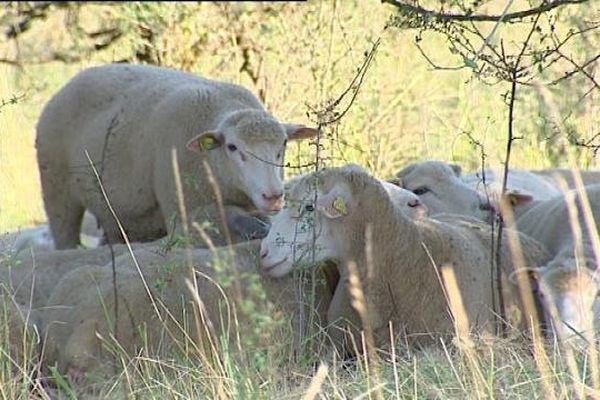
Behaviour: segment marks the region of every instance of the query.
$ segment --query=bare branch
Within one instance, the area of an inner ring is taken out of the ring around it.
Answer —
[[[448,21],[457,21],[496,22],[501,20],[505,22],[521,19],[530,16],[544,13],[565,5],[580,4],[588,2],[588,0],[557,0],[545,3],[538,7],[502,15],[466,14],[458,14],[439,12],[423,8],[423,7],[406,3],[400,0],[381,0],[382,2],[395,6],[400,13],[411,15],[418,15],[422,17],[430,18],[441,22]]]
[[[549,83],[549,85],[555,85],[561,81],[566,80],[570,78],[574,75],[578,73],[582,73],[593,83],[595,88],[600,89],[600,87],[592,75],[585,71],[585,68],[597,61],[600,57],[600,54],[598,54],[579,66],[575,61],[568,57],[558,50],[555,52],[558,53],[561,59],[565,59],[566,60],[573,65],[574,69],[565,73],[563,76]]]

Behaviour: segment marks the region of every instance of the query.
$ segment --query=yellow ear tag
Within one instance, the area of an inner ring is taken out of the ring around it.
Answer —
[[[215,147],[217,143],[216,139],[212,136],[204,136],[199,139],[199,147],[203,150],[209,150]]]
[[[348,213],[347,205],[342,197],[336,197],[332,204],[333,208],[341,214],[343,215],[347,215]]]

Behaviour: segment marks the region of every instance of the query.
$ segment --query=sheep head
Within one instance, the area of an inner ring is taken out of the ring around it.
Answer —
[[[218,177],[232,181],[235,186],[240,188],[250,198],[257,209],[267,213],[275,213],[281,210],[285,203],[283,181],[283,168],[285,164],[285,151],[288,140],[299,140],[313,137],[318,134],[318,130],[301,125],[281,123],[268,113],[260,110],[242,110],[230,114],[220,123],[216,130],[201,133],[188,141],[187,148],[197,153],[217,153],[216,157],[219,161],[213,164],[213,173]]]
[[[437,161],[427,161],[411,164],[397,173],[395,177],[388,181],[416,194],[428,208],[431,214],[442,213],[449,213],[466,214],[488,222],[493,215],[493,208],[483,195],[466,184],[460,178],[461,170],[460,166]]]
[[[361,218],[361,206],[356,201],[348,181],[353,176],[367,178],[372,181],[381,193],[387,194],[393,205],[410,218],[415,219],[423,218],[427,212],[426,208],[415,194],[379,180],[369,175],[363,168],[351,164],[343,167],[327,169],[297,179],[288,189],[286,207],[272,218],[272,225],[268,234],[261,243],[261,263],[264,271],[272,277],[281,277],[289,273],[296,266],[331,259],[339,259],[343,250],[338,247],[332,235],[332,228],[338,223],[346,223],[346,219],[355,216]]]
[[[578,347],[584,347],[586,342],[585,334],[593,332],[594,312],[600,288],[600,276],[597,270],[592,270],[574,258],[553,260],[550,264],[540,267],[526,269],[532,282],[533,289],[536,293],[545,313],[547,321],[551,322],[554,329],[560,340],[566,343],[570,343]]]

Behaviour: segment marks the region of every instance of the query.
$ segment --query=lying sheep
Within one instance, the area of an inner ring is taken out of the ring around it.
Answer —
[[[271,277],[280,277],[288,274],[291,270],[292,265],[307,264],[314,264],[313,259],[326,259],[333,255],[327,253],[328,248],[320,245],[323,240],[328,240],[330,234],[328,230],[329,225],[323,222],[318,218],[313,218],[314,211],[315,185],[315,180],[319,179],[320,173],[301,175],[286,183],[286,197],[292,200],[290,205],[279,212],[275,218],[279,221],[276,232],[278,243],[276,253],[269,253],[270,249],[263,244],[261,255],[261,259],[278,259],[276,254],[283,252],[290,252],[294,256],[287,258],[284,262],[272,265],[268,272]],[[386,181],[379,181],[390,197],[391,201],[409,218],[418,220],[426,217],[428,209],[414,193],[400,188]],[[353,164],[349,164],[343,167],[346,172],[355,170],[360,173],[363,169]],[[315,230],[318,237],[316,243],[314,235]],[[317,190],[317,197],[323,194]],[[279,261],[285,258],[280,256]]]
[[[197,346],[212,352],[205,329],[209,331],[216,346],[224,345],[218,338],[224,335],[234,341],[240,332],[248,344],[253,333],[269,341],[271,331],[290,328],[281,318],[290,318],[297,323],[301,303],[306,307],[305,321],[311,321],[311,311],[316,312],[315,325],[310,325],[304,339],[320,331],[318,321],[324,317],[332,292],[324,282],[317,281],[313,308],[294,298],[297,284],[293,279],[275,280],[259,276],[257,266],[259,243],[255,241],[233,246],[233,259],[228,248],[220,248],[215,255],[205,249],[195,249],[191,252],[198,288],[197,294],[204,311],[200,332],[196,328],[193,315],[199,306],[186,281],[191,277],[188,267],[186,252],[179,248],[161,256],[146,249],[136,253],[147,287],[146,289],[131,258],[124,254],[117,259],[116,290],[113,284],[112,270],[105,268],[92,268],[84,266],[72,271],[60,281],[47,302],[42,321],[42,330],[46,338],[44,363],[56,363],[60,371],[73,373],[102,372],[114,359],[113,351],[133,357],[141,351],[150,357],[168,353],[170,357],[185,350],[197,355]],[[237,282],[241,291],[241,298],[236,297],[236,284],[231,279],[237,275],[241,279]],[[117,318],[115,314],[115,292],[118,300]],[[263,288],[266,297],[262,297],[257,288]],[[254,307],[245,308],[253,300]],[[148,290],[152,294],[153,302],[149,297]],[[269,320],[262,323],[267,315]]]
[[[567,168],[547,168],[549,169],[537,170],[532,170],[531,172],[537,175],[539,175],[553,182],[559,188],[563,179],[569,189],[575,189],[576,187],[572,170]],[[580,174],[584,185],[588,186],[589,185],[600,184],[600,170],[577,170],[576,172]]]
[[[16,301],[32,309],[37,309],[43,306],[58,283],[67,273],[82,265],[103,266],[110,263],[113,256],[117,257],[130,251],[126,245],[113,245],[112,249],[108,246],[102,246],[92,249],[73,249],[58,251],[25,251],[14,257],[0,261],[0,285],[13,295]],[[139,249],[152,248],[158,248],[159,242],[131,244],[135,255]]]
[[[493,208],[488,200],[478,191],[468,186],[461,178],[461,166],[454,164],[450,164],[439,161],[425,161],[410,164],[398,172],[395,178],[389,181],[416,194],[427,207],[432,215],[440,213],[454,213],[468,215],[489,222],[494,215]]]
[[[510,168],[507,177],[506,190],[531,195],[537,200],[546,200],[561,194],[559,188],[550,180],[542,176],[526,170]],[[462,175],[462,180],[470,187],[479,191],[484,191],[488,188],[491,188],[493,193],[497,196],[501,190],[504,172],[503,168],[488,169],[483,172],[478,171]],[[484,183],[484,176],[485,178],[485,186]]]
[[[564,195],[539,203],[516,221],[516,229],[540,241],[551,252],[551,260],[541,268],[534,270],[533,278],[537,281],[539,289],[548,316],[551,316],[549,300],[556,306],[561,323],[554,324],[560,338],[578,344],[583,344],[581,335],[592,330],[595,300],[600,286],[600,279],[591,234],[585,221],[581,201],[581,194],[576,191],[570,191]],[[595,227],[600,221],[600,185],[591,185],[584,188],[593,213]],[[571,199],[577,211],[579,224],[582,234],[580,243],[583,253],[578,255],[576,251],[577,242],[573,233],[569,211]]]
[[[518,169],[509,169],[507,177],[506,190],[504,194],[508,199],[513,214],[513,218],[516,219],[525,213],[539,202],[561,195],[559,187],[555,185],[553,181],[545,177],[526,170]],[[500,209],[499,204],[501,196],[503,192],[502,186],[504,170],[500,168],[494,169],[486,169],[483,173],[479,171],[463,175],[462,180],[470,187],[483,193],[490,201],[496,209]]]
[[[309,246],[316,238],[315,262],[331,259],[338,260],[340,277],[327,316],[328,325],[344,319],[343,328],[359,327],[363,326],[351,303],[348,285],[350,278],[349,262],[356,262],[359,279],[364,293],[367,322],[372,327],[378,346],[390,341],[388,321],[392,321],[395,332],[406,332],[410,343],[429,343],[438,336],[454,332],[454,326],[440,278],[438,268],[449,263],[454,270],[471,327],[481,330],[489,330],[494,319],[490,268],[491,230],[488,225],[473,218],[444,214],[438,216],[439,220],[429,219],[413,220],[394,202],[381,182],[357,166],[321,170],[318,174],[316,198],[305,194],[316,186],[310,176],[297,182],[289,192],[286,208],[272,219],[272,227],[261,245],[261,263],[264,271],[271,276],[280,277],[291,271],[294,265],[298,246]],[[531,266],[541,265],[548,256],[542,246],[524,235],[520,235],[527,264]],[[507,244],[508,240],[504,238],[501,250],[501,271],[507,275],[514,268]],[[303,223],[303,218],[315,227],[315,235],[299,236],[288,227]],[[339,350],[347,351],[342,333],[333,327],[329,332]],[[521,307],[516,294],[513,290],[506,298],[507,307]],[[512,325],[524,325],[528,319],[515,313],[516,320],[511,320]],[[367,242],[365,236],[368,230],[372,232],[371,240]],[[366,243],[370,245],[370,255],[365,250]],[[356,343],[361,343],[360,337],[355,337]],[[285,245],[298,241],[296,246]]]
[[[2,354],[3,369],[8,366],[14,371],[22,371],[23,365],[31,365],[37,360],[37,356],[39,356],[38,345],[40,341],[36,327],[39,315],[30,311],[25,307],[18,305],[10,295],[0,290],[0,354]]]
[[[0,253],[5,254],[15,255],[26,249],[43,250],[51,250],[55,249],[55,244],[49,226],[46,224],[39,225],[20,229],[0,235]],[[103,235],[102,229],[98,228],[96,219],[88,212],[84,213],[81,229],[81,243],[86,247],[96,247],[101,244]]]
[[[206,247],[211,245],[218,246],[222,246],[234,243],[256,239],[262,239],[268,232],[270,225],[268,217],[259,213],[255,213],[249,212],[240,207],[229,205],[223,207],[222,214],[219,205],[214,204],[202,207],[196,209],[190,213],[190,221],[197,223],[208,237],[209,244],[198,230],[195,224],[188,227],[189,233],[191,237],[191,243],[196,247]],[[176,232],[181,233],[181,229]],[[229,232],[229,237],[225,233]]]
[[[203,163],[208,162],[224,204],[267,213],[279,211],[284,204],[282,174],[286,141],[312,137],[319,131],[299,125],[282,123],[266,110],[254,94],[239,85],[205,79],[188,73],[152,66],[115,64],[87,69],[76,76],[51,99],[44,109],[38,122],[36,144],[44,202],[51,230],[58,249],[72,248],[78,245],[81,216],[88,208],[98,219],[110,243],[123,242],[121,234],[105,201],[85,153],[87,151],[99,174],[108,198],[131,241],[150,241],[165,235],[172,219],[179,221],[179,206],[173,169],[172,150],[176,149],[183,188],[183,196],[187,211],[217,203],[214,191]]]

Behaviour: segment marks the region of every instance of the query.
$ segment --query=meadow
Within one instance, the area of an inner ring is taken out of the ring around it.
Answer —
[[[145,51],[164,65],[244,85],[259,96],[279,119],[316,126],[320,111],[340,96],[349,86],[376,41],[381,40],[354,100],[344,98],[337,111],[350,107],[338,122],[327,126],[316,166],[314,145],[299,143],[289,147],[287,177],[325,166],[336,166],[355,161],[379,177],[390,177],[410,161],[433,159],[459,163],[466,172],[479,169],[483,158],[488,165],[499,165],[505,160],[508,119],[507,94],[511,85],[502,81],[491,84],[479,78],[470,68],[435,70],[414,45],[415,31],[386,27],[395,8],[369,0],[323,1],[268,3],[180,3],[78,4],[76,13],[70,8],[57,8],[44,20],[37,21],[16,40],[0,41],[0,59],[26,59],[20,66],[0,63],[0,234],[17,228],[46,222],[35,152],[35,124],[45,104],[71,77],[87,67],[126,59],[136,52]],[[475,344],[468,350],[448,344],[435,349],[417,351],[398,344],[373,365],[360,358],[352,365],[321,365],[313,358],[298,361],[279,345],[260,350],[260,361],[248,353],[237,359],[224,347],[210,365],[199,366],[196,357],[160,361],[140,355],[119,358],[122,367],[111,381],[98,382],[92,391],[82,394],[58,373],[53,377],[63,398],[344,398],[504,399],[545,398],[599,398],[598,371],[594,370],[596,354],[573,354],[552,341],[544,342],[543,363],[533,357],[527,339],[514,338],[474,338]],[[594,139],[600,125],[599,90],[588,93],[588,81],[577,77],[550,87],[543,93],[533,85],[519,87],[515,104],[514,129],[521,138],[513,143],[511,167],[534,169],[569,166],[569,155],[584,170],[600,167],[593,147],[573,146],[572,137]],[[21,379],[11,377],[11,362],[0,360],[0,399],[30,398],[31,388],[41,385],[23,367]],[[455,63],[456,59],[442,36],[430,33],[423,36],[423,48],[439,62]],[[77,28],[89,32],[113,25],[122,30],[123,36],[114,44],[98,50]],[[581,8],[559,12],[556,29],[566,31],[581,14],[599,10]],[[586,60],[597,50],[598,37],[590,34],[591,46],[571,46],[569,52]],[[518,42],[524,32],[508,24],[496,33],[507,42]],[[154,31],[150,51],[139,32],[140,26]],[[565,70],[540,75],[539,82],[547,82]],[[499,10],[505,5],[490,1],[487,11]],[[37,390],[34,395],[45,399],[53,393]],[[526,7],[529,2],[515,0],[514,8]],[[286,344],[286,338],[277,337],[270,342]]]

